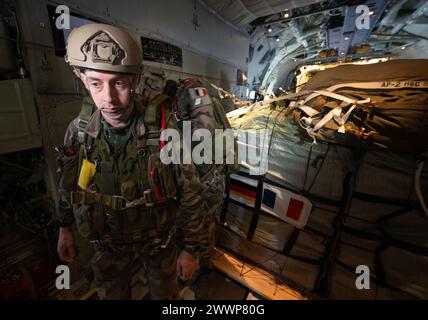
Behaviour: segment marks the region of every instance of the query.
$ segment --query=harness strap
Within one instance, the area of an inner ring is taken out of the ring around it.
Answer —
[[[151,196],[151,190],[149,189],[144,192],[144,196],[131,201],[126,200],[123,196],[88,192],[80,191],[75,191],[71,192],[71,204],[87,205],[100,204],[107,207],[117,211],[120,211],[139,206],[143,206],[149,208],[153,207],[155,204]]]
[[[159,94],[150,100],[148,104],[145,109],[144,120],[149,132],[149,134],[152,132],[158,132],[159,130],[159,125],[160,121],[159,121],[157,116],[158,114],[158,106],[165,101],[170,99],[169,97],[165,95]]]
[[[99,168],[104,190],[107,194],[114,194],[115,192],[114,176],[113,171],[113,167],[114,165],[112,161],[108,162],[102,161],[99,164]]]
[[[169,119],[170,114],[170,110],[164,107],[163,103],[166,101],[169,101],[169,97],[165,95],[159,94],[150,100],[144,112],[144,120],[148,130],[147,134],[147,138],[145,142],[147,146],[157,146],[161,148],[164,146],[165,142],[163,136],[163,130],[166,129],[167,123]]]
[[[85,135],[85,131],[88,123],[94,110],[94,105],[95,105],[92,99],[89,95],[86,95],[83,99],[82,107],[78,117],[78,142],[82,144],[83,142],[84,144]]]

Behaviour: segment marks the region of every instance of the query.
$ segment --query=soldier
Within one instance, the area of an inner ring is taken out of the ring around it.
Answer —
[[[175,126],[175,119],[167,108],[156,103],[142,104],[142,98],[134,92],[140,80],[142,57],[141,48],[130,35],[119,28],[103,24],[88,24],[73,30],[68,39],[66,59],[91,95],[85,98],[80,114],[69,126],[65,136],[64,145],[60,150],[60,176],[59,189],[61,197],[59,214],[60,226],[58,245],[58,254],[63,261],[72,262],[76,254],[72,229],[74,222],[82,235],[94,244],[95,254],[91,262],[98,293],[101,299],[130,299],[131,293],[132,264],[136,255],[141,256],[148,275],[151,299],[174,299],[178,297],[177,274],[184,280],[190,279],[198,266],[198,239],[202,221],[200,212],[205,210],[201,196],[203,188],[193,165],[164,165],[159,158],[160,147],[165,143],[161,138],[162,128]],[[177,227],[183,232],[185,244],[177,259],[174,235],[178,214],[180,223]]]
[[[209,131],[213,137],[215,134],[215,129],[224,129],[231,128],[221,106],[215,105],[213,100],[209,93],[208,87],[198,80],[190,78],[181,81],[178,85],[175,100],[175,106],[177,117],[181,121],[191,121],[191,126],[192,132],[199,129],[204,129]],[[218,211],[221,207],[223,201],[225,185],[225,179],[224,175],[228,167],[223,164],[217,164],[213,162],[212,164],[202,164],[196,165],[201,181],[204,185],[205,189],[203,195],[207,209],[204,214],[202,231],[199,238],[199,260],[202,273],[211,271],[215,244],[215,221]],[[194,142],[192,148],[200,142]],[[219,114],[223,114],[224,120]]]

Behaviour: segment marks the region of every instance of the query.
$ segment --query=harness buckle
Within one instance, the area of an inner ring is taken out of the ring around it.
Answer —
[[[144,198],[140,198],[136,199],[132,201],[128,201],[126,202],[126,206],[127,208],[131,208],[144,205],[146,204],[146,199]]]
[[[154,245],[149,254],[150,255],[155,255],[159,254],[160,251],[165,249],[169,246],[176,231],[175,227],[173,226],[169,231],[168,235],[166,239],[158,238],[155,239],[153,243]]]
[[[144,196],[140,198],[136,199],[132,201],[126,201],[125,205],[127,209],[128,208],[131,208],[144,205],[147,207],[152,207],[156,204],[152,201],[151,193],[151,189],[144,191]]]
[[[179,115],[177,111],[174,111],[173,113],[175,117],[175,119],[178,123],[179,122],[182,120],[180,115]]]
[[[147,207],[153,207],[154,205],[154,203],[152,197],[152,193],[151,195],[152,190],[150,189],[146,190],[145,190],[143,194],[144,194],[144,198],[146,203],[145,203]]]
[[[113,195],[112,198],[112,206],[111,206],[113,210],[122,211],[127,209],[126,202],[125,198],[121,196],[115,195]]]
[[[89,121],[79,118],[77,122],[79,128],[85,128]],[[83,126],[81,125],[82,123],[83,125]]]
[[[146,150],[144,148],[140,148],[137,150],[137,154],[142,157],[145,157],[146,155]]]

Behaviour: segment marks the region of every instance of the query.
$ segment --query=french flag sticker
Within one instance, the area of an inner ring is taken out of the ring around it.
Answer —
[[[299,229],[303,229],[307,223],[312,207],[312,203],[306,198],[302,196],[281,188],[265,183],[263,187],[262,210],[276,216],[281,219],[295,226]]]
[[[199,88],[195,88],[195,90],[196,94],[200,97],[202,97],[206,95],[207,95],[207,89],[204,87],[197,87]]]

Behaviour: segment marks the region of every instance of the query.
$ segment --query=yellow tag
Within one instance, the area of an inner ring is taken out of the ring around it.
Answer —
[[[85,159],[84,158],[82,165],[79,177],[78,184],[79,187],[84,190],[87,190],[89,184],[96,172],[96,168],[94,164],[89,161]]]

